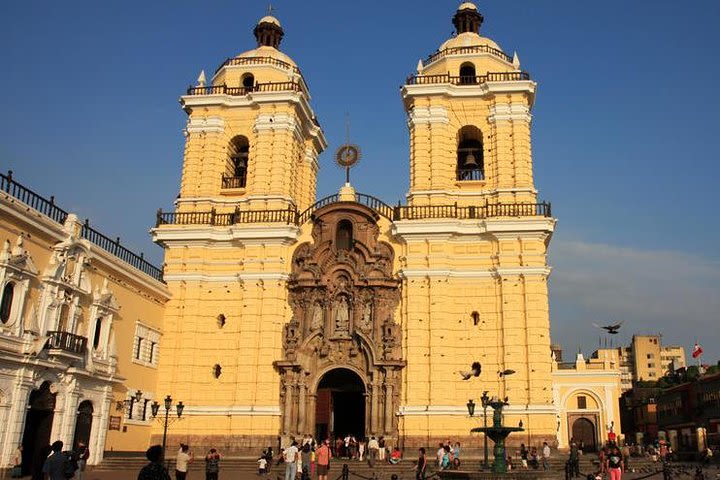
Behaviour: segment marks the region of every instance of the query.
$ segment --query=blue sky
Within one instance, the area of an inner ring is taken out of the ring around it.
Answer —
[[[633,332],[663,332],[665,342],[690,346],[698,337],[713,363],[720,355],[720,263],[716,201],[720,139],[717,114],[720,101],[715,86],[720,73],[716,28],[720,2],[705,0],[681,3],[664,0],[580,2],[576,0],[526,1],[515,2],[481,1],[477,4],[486,18],[481,32],[497,41],[507,53],[518,52],[523,66],[539,84],[533,127],[535,177],[542,198],[551,201],[559,223],[551,248],[551,305],[554,339],[573,352],[582,346],[587,352],[598,344],[598,333],[590,323],[624,319],[622,342]],[[153,2],[37,1],[0,4],[0,90],[5,94],[0,124],[0,168],[14,170],[17,179],[86,218],[110,237],[120,235],[125,243],[161,264],[162,250],[151,244],[147,233],[158,207],[170,209],[179,187],[185,118],[177,100],[202,69],[212,72],[225,58],[254,47],[252,28],[268,6],[263,2],[217,0],[206,4],[181,0]],[[299,63],[312,91],[314,107],[331,145],[321,159],[318,197],[337,191],[343,174],[331,164],[332,151],[344,140],[345,111],[351,114],[353,141],[361,145],[365,157],[352,176],[357,189],[395,203],[407,193],[408,139],[398,88],[420,59],[433,52],[449,35],[456,1],[379,2],[278,1],[272,2],[287,34],[281,48]]]

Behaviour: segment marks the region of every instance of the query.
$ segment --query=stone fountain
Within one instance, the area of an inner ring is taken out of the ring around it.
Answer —
[[[493,453],[494,457],[492,468],[492,473],[507,473],[505,439],[513,432],[525,431],[522,427],[507,427],[502,425],[502,409],[509,404],[494,396],[487,404],[493,409],[492,426],[473,428],[470,432],[481,432],[488,436],[494,443]]]

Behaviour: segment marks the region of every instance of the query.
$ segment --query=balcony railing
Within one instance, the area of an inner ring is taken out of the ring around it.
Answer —
[[[300,82],[287,81],[289,82],[278,82],[258,83],[250,87],[229,87],[226,85],[189,87],[186,94],[192,96],[205,95],[219,95],[242,96],[255,92],[278,92],[289,91],[300,92],[302,89]]]
[[[356,194],[356,202],[365,205],[385,217],[393,221],[431,219],[482,219],[500,217],[544,217],[548,218],[552,216],[550,203],[485,204],[474,206],[443,205],[413,206],[404,206],[400,205],[393,207],[370,195]],[[238,209],[229,213],[218,213],[214,210],[201,212],[165,212],[157,210],[156,227],[163,225],[201,225],[224,226],[247,223],[278,223],[302,225],[312,218],[313,213],[328,205],[339,201],[339,195],[331,195],[320,200],[304,211],[300,212],[292,208],[281,210],[267,210],[243,211]]]
[[[424,62],[425,66],[439,59],[449,55],[475,54],[480,53],[489,53],[508,62],[512,62],[512,57],[511,57],[500,50],[486,45],[477,45],[479,46],[456,47],[447,48],[436,52],[427,57]]]
[[[493,82],[518,81],[530,80],[530,75],[526,72],[491,72],[484,75],[476,76],[453,76],[449,74],[425,75],[412,75],[407,78],[406,85],[448,84],[464,86],[470,86]]]
[[[85,353],[87,344],[87,338],[64,331],[47,331],[48,340],[44,348],[49,349],[59,349],[68,352],[81,355]]]
[[[113,240],[94,229],[90,227],[89,220],[86,220],[81,230],[82,237],[137,269],[157,280],[162,282],[162,270],[146,261],[143,254],[138,255],[121,245],[119,237]],[[66,211],[56,206],[54,202],[54,196],[47,199],[15,181],[12,176],[12,170],[6,175],[0,174],[0,189],[59,224],[64,224],[68,215]]]
[[[297,74],[301,74],[300,69],[296,66],[284,61],[271,57],[256,56],[258,57],[233,57],[229,58],[218,67],[215,72],[216,73],[222,68],[226,66],[247,65],[271,65],[290,70]]]
[[[228,176],[222,175],[222,189],[232,189],[245,188],[246,184],[246,175],[238,176]]]
[[[0,189],[15,198],[58,223],[63,224],[68,216],[67,212],[55,205],[54,196],[47,199],[13,180],[12,171],[8,171],[7,175],[0,174]]]

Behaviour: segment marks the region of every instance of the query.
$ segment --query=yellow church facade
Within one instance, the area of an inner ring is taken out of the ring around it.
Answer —
[[[159,212],[153,239],[165,248],[165,280],[172,295],[165,312],[163,359],[160,366],[159,389],[185,401],[187,419],[172,430],[173,439],[234,450],[256,449],[303,434],[381,435],[407,446],[425,444],[441,438],[469,436],[466,402],[485,391],[509,400],[505,418],[511,425],[522,420],[537,441],[556,438],[556,415],[552,395],[546,249],[555,225],[548,204],[538,202],[533,180],[530,127],[536,85],[518,62],[478,32],[483,18],[472,3],[464,3],[452,19],[458,33],[418,67],[401,90],[410,134],[410,188],[407,206],[391,207],[346,185],[339,194],[316,202],[317,156],[328,146],[311,107],[307,86],[297,65],[279,49],[284,30],[275,17],[262,18],[254,31],[259,47],[225,61],[210,80],[202,75],[180,100],[188,116],[181,191],[174,212]],[[458,373],[476,360],[483,364],[482,377],[464,383]]]
[[[182,419],[171,426],[167,444],[189,443],[198,451],[215,446],[227,455],[253,453],[307,434],[320,438],[333,435],[384,436],[390,445],[412,448],[455,438],[471,448],[483,441],[469,433],[483,418],[468,416],[468,399],[478,404],[483,393],[508,401],[503,420],[512,427],[522,422],[525,432],[510,437],[510,443],[538,444],[544,441],[564,449],[575,431],[600,443],[617,417],[618,360],[604,358],[562,366],[551,356],[547,251],[556,223],[548,203],[539,201],[533,175],[531,125],[536,84],[517,59],[479,33],[483,18],[474,4],[462,3],[452,19],[457,33],[421,62],[400,90],[410,141],[407,205],[390,206],[345,184],[332,197],[315,198],[320,154],[328,148],[300,67],[279,49],[285,32],[276,17],[263,17],[253,30],[258,47],[226,60],[209,79],[204,72],[180,100],[187,120],[180,192],[172,212],[158,211],[151,238],[165,249],[164,266],[160,270],[71,215],[6,176],[0,176],[0,352],[0,463],[7,466],[18,443],[35,453],[49,440],[90,443],[91,464],[100,462],[106,452],[141,451],[162,440],[163,426],[151,419],[151,404],[168,396],[185,405]],[[483,366],[479,377],[462,378],[475,360]]]

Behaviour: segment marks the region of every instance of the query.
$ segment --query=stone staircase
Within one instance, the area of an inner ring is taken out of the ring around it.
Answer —
[[[414,479],[414,458],[403,460],[400,464],[394,465],[378,461],[373,469],[367,463],[354,460],[333,459],[328,480],[334,480],[341,475],[343,465],[347,464],[351,473],[350,479],[366,479],[390,480],[393,474],[397,475],[399,480]],[[106,457],[101,464],[89,468],[94,472],[121,471],[138,472],[148,462],[140,453],[121,455],[117,454]],[[248,457],[224,457],[220,464],[221,477],[225,473],[231,473],[234,479],[257,478],[257,459]],[[547,478],[562,478],[567,456],[562,454],[555,454],[550,460],[550,472],[546,475],[541,469],[525,471],[517,468],[512,472],[520,478],[536,479]],[[630,466],[640,473],[649,473],[661,468],[648,459],[632,458]],[[583,475],[597,471],[596,455],[583,455],[580,460],[580,470]],[[483,459],[477,457],[463,458],[461,471],[480,471]],[[274,480],[279,477],[284,478],[285,464],[272,465],[267,478]],[[204,473],[204,462],[202,456],[190,465],[190,472]],[[168,462],[171,473],[174,468],[174,458]],[[436,469],[431,463],[428,473],[434,473]],[[193,478],[203,478],[198,475],[193,475]]]

